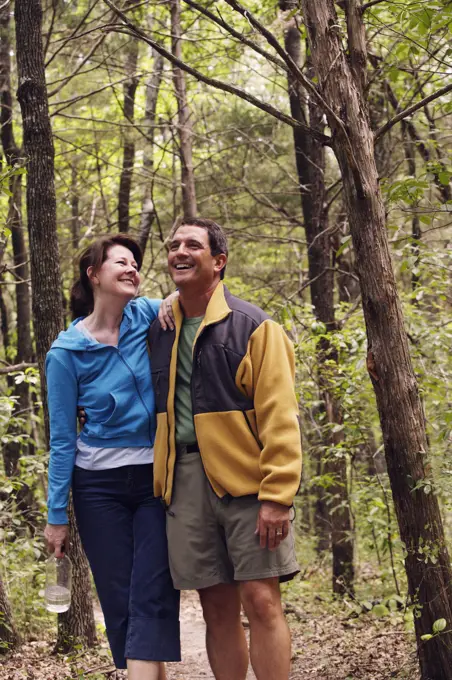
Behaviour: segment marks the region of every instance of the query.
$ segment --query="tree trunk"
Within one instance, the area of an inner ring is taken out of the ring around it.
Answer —
[[[133,126],[134,120],[135,98],[139,80],[137,76],[138,41],[131,39],[127,46],[127,51],[125,69],[127,75],[127,79],[123,85],[124,100],[123,109],[125,124],[123,135],[123,162],[119,185],[118,202],[118,227],[120,232],[128,232],[130,224],[130,200],[135,154],[134,131]]]
[[[80,216],[79,205],[80,201],[79,199],[78,176],[77,164],[73,162],[71,173],[71,232],[72,238],[73,270],[73,277],[75,281],[79,275],[78,258],[78,252],[80,241]]]
[[[421,636],[432,632],[432,626],[436,619],[445,618],[449,626],[452,621],[452,605],[449,593],[452,575],[436,493],[425,493],[433,488],[426,453],[425,420],[411,361],[400,302],[396,288],[385,223],[385,214],[374,156],[374,141],[360,85],[351,70],[342,44],[333,0],[301,0],[321,96],[328,104],[327,116],[332,133],[332,144],[341,169],[346,203],[355,253],[368,339],[368,368],[375,391],[384,441],[387,464],[401,537],[406,549],[405,563],[411,599],[416,608],[414,621],[423,680],[447,680],[452,678],[452,634],[447,632],[423,642]]]
[[[73,572],[72,576],[73,584],[71,595],[71,605],[68,611],[58,616],[58,636],[55,651],[65,654],[73,650],[79,641],[83,641],[86,646],[93,647],[96,642],[96,631],[92,605],[91,584],[89,566],[79,538],[73,509],[71,501],[68,512],[69,518],[70,547],[69,552],[73,567]]]
[[[0,578],[0,655],[9,652],[16,646],[19,641],[19,639],[13,623],[11,610],[2,579]]]
[[[338,354],[328,339],[322,339],[317,346],[317,364],[322,403],[321,410],[325,417],[322,428],[322,444],[318,449],[317,474],[328,473],[335,480],[326,492],[321,486],[316,491],[316,528],[319,533],[319,549],[329,549],[331,531],[331,543],[333,558],[333,592],[340,593],[353,591],[354,568],[353,563],[354,548],[352,519],[349,506],[347,478],[347,460],[345,456],[333,460],[327,456],[330,448],[337,449],[344,437],[339,427],[342,423],[342,414],[339,402],[330,387],[337,371]],[[311,299],[316,318],[324,324],[327,332],[333,332],[336,328],[334,304],[334,274],[332,264],[332,241],[328,227],[328,212],[326,208],[325,167],[325,150],[300,127],[293,130],[296,163],[308,251],[308,258]],[[323,113],[316,103],[309,99],[293,75],[288,73],[288,89],[292,117],[307,125],[320,133],[324,132]],[[297,15],[292,15],[285,25],[285,49],[296,65],[301,65],[301,41]],[[280,0],[279,5],[282,11],[293,11],[298,5],[297,0]],[[335,499],[327,506],[326,495]]]
[[[197,206],[192,153],[192,116],[187,98],[185,75],[181,69],[173,65],[173,80],[178,109],[178,123],[179,145],[181,168],[182,201],[184,218],[194,217],[197,213]],[[181,28],[181,17],[180,0],[170,0],[171,18],[172,53],[177,59],[182,59]]]
[[[153,49],[153,71],[146,85],[146,99],[145,118],[144,122],[147,127],[146,134],[147,142],[143,161],[143,165],[145,185],[142,207],[139,241],[142,251],[145,251],[155,216],[155,210],[153,198],[153,153],[156,117],[156,110],[159,93],[163,75],[164,58],[157,53]]]
[[[14,260],[15,291],[17,322],[17,349],[14,363],[19,364],[23,362],[30,363],[33,359],[31,332],[31,306],[30,302],[28,257],[22,220],[22,176],[12,176],[9,183],[10,194],[6,227],[10,228]],[[4,5],[0,10],[0,88],[1,98],[0,105],[1,139],[4,153],[8,164],[12,166],[20,163],[21,152],[15,141],[13,127],[12,110],[10,42],[10,5]],[[8,384],[13,396],[17,398],[13,416],[20,414],[26,417],[30,409],[29,390],[26,381],[16,385],[12,377],[8,376]],[[17,477],[19,473],[19,460],[22,447],[20,443],[11,441],[3,449],[5,471],[8,476]],[[33,529],[32,514],[33,498],[28,486],[23,484],[21,488],[13,493],[19,511]],[[15,433],[20,434],[23,427],[15,428]],[[10,427],[10,434],[14,433]]]
[[[412,235],[411,250],[414,257],[414,264],[411,276],[411,281],[412,291],[415,292],[419,283],[419,276],[418,269],[420,261],[420,243],[422,236],[418,212],[414,212],[412,219]],[[408,175],[414,178],[416,177],[415,144],[409,138],[408,129],[404,120],[401,124],[402,129],[403,143],[405,157],[407,165]],[[414,295],[411,302],[416,305],[416,299]]]
[[[56,222],[56,202],[54,182],[54,149],[49,115],[42,43],[42,9],[40,0],[16,0],[15,7],[16,33],[16,48],[18,71],[18,97],[22,110],[24,154],[27,166],[27,211],[30,246],[33,301],[32,308],[38,361],[41,377],[41,388],[47,445],[49,441],[49,428],[44,370],[45,355],[62,327],[61,283]],[[75,568],[84,571],[86,579],[74,579],[73,592],[74,601],[72,619],[80,612],[79,618],[86,622],[85,630],[67,631],[73,640],[82,638],[88,645],[93,643],[94,620],[90,587],[86,587],[89,579],[87,568],[80,560],[79,536],[73,531],[72,556]]]
[[[54,181],[54,149],[48,107],[41,36],[42,7],[39,0],[18,0],[15,4],[16,32],[18,76],[19,85],[17,94],[21,107],[23,123],[23,140],[27,171],[27,211],[30,246],[33,299],[32,305],[36,340],[37,358],[41,374],[43,403],[46,403],[44,369],[45,355],[62,327],[61,283],[56,225],[56,203]],[[45,427],[48,433],[48,421]]]

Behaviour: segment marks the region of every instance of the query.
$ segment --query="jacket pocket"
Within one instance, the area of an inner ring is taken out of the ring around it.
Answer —
[[[94,427],[107,425],[116,419],[119,410],[120,402],[119,396],[116,395],[111,392],[102,400],[105,403],[96,404],[97,408],[91,408],[93,407],[86,408],[87,418],[87,424]]]
[[[243,414],[246,421],[248,427],[260,449],[262,449],[262,444],[260,441],[258,433],[255,409],[251,409],[247,411],[243,411]]]

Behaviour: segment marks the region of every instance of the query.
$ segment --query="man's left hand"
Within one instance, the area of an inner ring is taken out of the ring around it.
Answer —
[[[260,548],[268,547],[269,550],[273,551],[277,549],[279,545],[289,534],[290,508],[275,502],[267,501],[262,501],[258,516],[255,534],[260,536]]]

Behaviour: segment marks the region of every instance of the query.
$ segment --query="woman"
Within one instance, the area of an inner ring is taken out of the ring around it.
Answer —
[[[49,546],[59,558],[67,542],[67,507],[71,478],[76,519],[83,546],[89,560],[105,619],[108,637],[116,668],[127,668],[129,680],[161,680],[165,677],[163,661],[180,661],[179,622],[179,594],[173,588],[168,565],[164,508],[153,495],[153,447],[156,423],[150,366],[146,343],[148,327],[157,317],[160,301],[137,297],[142,254],[137,243],[126,235],[101,237],[86,249],[80,260],[80,279],[72,286],[71,307],[76,319],[53,343],[46,360],[51,448],[49,470],[48,523],[45,534]],[[78,439],[76,418],[78,404],[85,409],[87,421]]]

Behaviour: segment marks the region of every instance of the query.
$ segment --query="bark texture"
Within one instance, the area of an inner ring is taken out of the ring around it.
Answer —
[[[409,353],[406,333],[389,250],[385,221],[385,214],[374,156],[374,141],[360,85],[351,70],[342,44],[338,20],[333,0],[302,0],[303,11],[321,95],[328,104],[327,117],[332,132],[333,148],[340,166],[348,215],[355,253],[368,339],[368,368],[375,391],[383,435],[388,470],[401,537],[406,547],[406,569],[411,598],[416,607],[415,626],[422,675],[424,680],[447,680],[452,677],[452,633],[436,636],[425,643],[420,636],[431,632],[434,621],[440,618],[452,621],[451,585],[452,576],[437,497],[434,493],[425,493],[425,485],[432,486],[426,454],[427,446],[424,415]]]
[[[32,306],[35,331],[37,357],[41,374],[43,400],[45,404],[45,382],[43,370],[46,352],[62,327],[61,290],[58,243],[56,233],[56,203],[54,181],[54,149],[48,107],[41,34],[42,8],[39,0],[18,0],[15,5],[17,59],[19,84],[17,94],[22,113],[24,154],[27,171],[27,211],[30,246],[32,288],[33,292]]]
[[[173,64],[173,79],[178,109],[178,128],[181,169],[182,202],[184,218],[194,217],[197,213],[197,205],[192,152],[192,114],[188,103],[185,73],[177,66]],[[180,0],[170,0],[171,21],[172,53],[177,59],[182,60],[182,37]]]
[[[12,176],[9,182],[10,193],[6,226],[11,231],[14,265],[14,275],[16,279],[15,291],[17,330],[17,345],[14,364],[29,363],[33,362],[33,352],[31,334],[31,305],[30,296],[28,256],[22,219],[22,176]],[[8,165],[20,167],[21,163],[21,151],[17,145],[14,137],[11,83],[11,73],[10,8],[7,3],[0,8],[0,116],[1,130],[0,135],[3,149]],[[25,381],[17,385],[12,378],[8,375],[8,386],[13,396],[17,399],[13,415],[21,414],[25,416],[29,411],[30,405],[28,385]],[[19,462],[22,446],[19,442],[11,441],[3,447],[3,456],[6,474],[12,478],[19,475]],[[13,492],[14,498],[17,508],[33,529],[32,514],[33,498],[28,485],[22,484],[20,488]],[[23,425],[19,426],[10,426],[9,433],[23,434]]]
[[[72,651],[77,643],[81,641],[88,647],[94,646],[97,640],[95,622],[93,613],[91,583],[89,567],[85,554],[82,548],[76,525],[72,503],[69,505],[69,524],[70,540],[69,553],[73,566],[73,572],[72,576],[73,584],[71,595],[71,606],[68,611],[58,616],[58,636],[55,651],[62,653],[67,653]]]
[[[78,172],[76,163],[73,163],[71,173],[71,231],[72,241],[73,263],[73,279],[75,280],[79,277],[78,256],[78,252],[80,241],[80,202],[78,182]]]
[[[328,458],[328,451],[339,446],[344,438],[341,431],[333,433],[334,426],[343,423],[340,405],[331,388],[338,366],[337,352],[327,339],[322,339],[317,345],[317,362],[323,414],[325,418],[317,463],[317,475],[329,473],[335,481],[326,493],[335,499],[327,506],[325,490],[321,487],[317,489],[315,514],[316,528],[319,535],[319,550],[327,550],[331,544],[333,559],[333,591],[339,593],[352,591],[354,575],[353,559],[354,549],[352,520],[349,505],[347,479],[346,458]],[[319,144],[301,127],[293,129],[295,156],[307,244],[311,300],[316,318],[325,325],[326,330],[332,333],[335,329],[333,252],[326,205],[325,171],[325,148]],[[324,133],[323,111],[307,95],[290,70],[288,76],[288,90],[292,117],[320,133]],[[301,46],[298,14],[292,15],[298,4],[296,0],[279,0],[280,10],[292,12],[285,24],[284,38],[286,51],[298,67],[301,63]],[[329,513],[329,508],[335,509],[333,513]]]
[[[124,100],[123,101],[123,109],[126,127],[123,130],[123,159],[119,185],[118,200],[118,228],[120,232],[128,232],[130,224],[130,201],[135,153],[134,131],[133,128],[136,92],[139,81],[137,74],[138,46],[138,41],[131,39],[127,46],[125,69],[127,75],[127,79],[123,85]]]
[[[152,73],[146,85],[146,95],[145,122],[147,126],[146,134],[147,142],[143,161],[143,165],[145,185],[142,207],[139,240],[140,245],[143,252],[145,251],[153,223],[156,215],[153,197],[153,175],[154,163],[153,158],[157,103],[163,75],[164,61],[163,57],[153,50],[153,68]]]
[[[47,445],[49,441],[49,430],[44,369],[45,355],[62,327],[62,302],[58,244],[56,225],[56,202],[54,182],[54,149],[49,115],[42,43],[42,8],[40,0],[16,0],[15,7],[16,31],[16,48],[19,85],[17,94],[22,112],[24,153],[27,170],[27,211],[31,261],[31,274],[33,294],[32,306],[37,355],[41,376],[41,388],[44,408]],[[84,621],[84,629],[74,625],[74,630],[64,629],[64,640],[60,625],[58,646],[69,640],[73,641],[80,639],[91,645],[93,641],[94,620],[88,570],[80,556],[81,552],[80,539],[74,530],[71,555],[76,571],[80,570],[79,576],[74,579],[70,620],[78,619]]]

